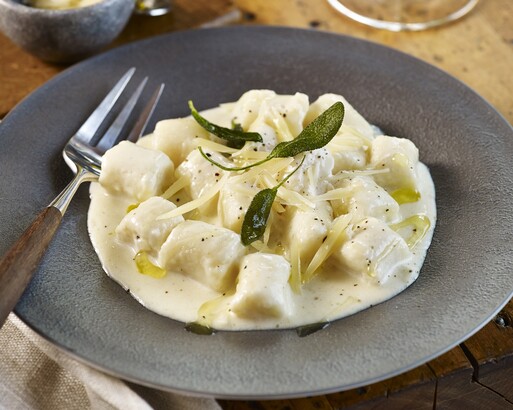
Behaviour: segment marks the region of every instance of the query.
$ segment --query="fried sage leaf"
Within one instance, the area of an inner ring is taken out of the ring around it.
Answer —
[[[344,105],[340,102],[336,102],[329,108],[320,115],[305,128],[302,131],[295,139],[278,144],[271,152],[269,157],[278,158],[292,157],[301,153],[321,148],[328,144],[333,138],[341,127],[344,116]]]
[[[264,234],[271,209],[273,203],[277,194],[277,187],[264,189],[258,192],[253,199],[245,215],[241,230],[241,240],[244,246],[248,246],[253,242],[261,238]]]
[[[262,142],[263,140],[261,134],[254,132],[244,132],[239,124],[235,124],[234,129],[227,128],[219,126],[210,122],[199,114],[195,108],[192,101],[189,101],[188,103],[192,116],[201,127],[218,137],[227,141],[236,148],[242,148],[246,141]]]
[[[244,246],[248,246],[253,242],[261,238],[264,234],[271,209],[279,188],[301,167],[306,157],[303,158],[297,167],[284,178],[279,184],[272,188],[267,188],[258,192],[252,200],[245,215],[241,229],[241,240]]]

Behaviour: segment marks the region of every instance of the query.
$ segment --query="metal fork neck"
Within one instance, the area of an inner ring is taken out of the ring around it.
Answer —
[[[64,215],[73,197],[79,186],[83,182],[90,181],[94,181],[98,179],[98,176],[81,167],[78,166],[77,173],[71,182],[64,189],[52,202],[48,207],[54,207],[58,209],[62,215]]]

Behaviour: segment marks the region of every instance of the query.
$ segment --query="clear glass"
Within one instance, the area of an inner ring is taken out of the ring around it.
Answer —
[[[135,13],[153,16],[158,16],[166,14],[171,11],[172,7],[172,0],[135,0],[135,10],[134,8]]]
[[[479,0],[327,0],[329,4],[341,13],[352,19],[375,28],[384,29],[392,31],[418,31],[438,26],[460,18],[472,10]]]

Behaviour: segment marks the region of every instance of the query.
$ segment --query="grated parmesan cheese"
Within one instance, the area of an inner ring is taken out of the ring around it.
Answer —
[[[200,197],[185,204],[171,211],[161,215],[156,219],[158,220],[167,219],[182,215],[192,211],[204,204],[214,197],[221,189],[227,181],[229,177],[229,174],[224,174],[222,178],[213,186],[204,192]]]

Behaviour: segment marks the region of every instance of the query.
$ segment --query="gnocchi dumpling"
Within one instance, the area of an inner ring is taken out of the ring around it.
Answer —
[[[418,148],[408,139],[386,136],[378,136],[372,141],[371,156],[371,163],[375,169],[388,169],[388,172],[376,174],[374,177],[377,183],[381,185],[392,193],[397,190],[402,189],[406,189],[417,190],[417,168],[419,157]]]
[[[228,229],[220,227],[201,221],[188,220],[177,225],[164,243],[159,254],[159,264],[168,271],[181,273],[217,291],[222,292],[231,286],[235,279],[242,256],[246,253],[246,248],[241,244],[240,236]]]
[[[109,191],[116,194],[125,194],[139,201],[143,201],[153,196],[159,195],[173,182],[174,164],[163,152],[143,147],[128,141],[122,141],[104,154],[102,161],[102,171],[99,178],[99,182]]]
[[[216,184],[226,172],[204,159],[200,152],[197,150],[193,150],[179,166],[176,171],[176,177],[188,177],[189,183],[186,188],[186,190],[192,199],[196,199],[200,197],[202,193]],[[216,152],[207,151],[206,154],[208,156],[213,160],[226,166],[231,166],[222,155]]]
[[[231,308],[234,313],[241,317],[252,319],[256,319],[268,317],[282,317],[290,314],[292,300],[291,295],[291,291],[288,281],[290,274],[290,265],[284,257],[279,255],[262,253],[258,253],[245,256],[241,261],[241,266],[235,294],[231,303]]]
[[[250,90],[242,95],[234,105],[231,112],[232,121],[235,123],[240,125],[245,130],[249,129],[250,127],[259,115],[261,107],[264,101],[274,98],[277,94],[273,91],[269,90]]]
[[[309,107],[309,97],[302,93],[296,93],[292,96],[276,95],[274,98],[265,100],[262,105],[259,117],[265,118],[268,123],[273,125],[281,136],[281,140],[289,140],[294,138],[303,130],[303,122]]]
[[[180,164],[188,156],[190,152],[196,148],[195,138],[200,138],[209,139],[209,133],[204,129],[191,117],[164,120],[157,122],[152,138],[153,144],[152,148],[162,151],[172,160],[174,164]]]
[[[158,219],[159,216],[177,208],[173,203],[161,197],[151,197],[133,209],[124,217],[116,228],[115,233],[118,240],[129,245],[137,252],[142,250],[147,251],[158,252],[165,241],[175,226],[184,221],[183,215],[177,216],[172,218]]]
[[[260,151],[269,152],[277,145],[278,141],[278,137],[275,128],[267,123],[260,117],[255,120],[247,130],[249,132],[255,132],[260,134],[262,138],[262,142],[249,142],[244,146],[243,150],[251,152],[252,151]]]
[[[334,164],[333,158],[326,148],[321,148],[305,153],[303,162],[299,169],[288,179],[284,185],[287,189],[291,189],[302,195],[315,197],[317,195],[325,193],[327,189],[332,186],[328,182],[328,177],[331,176]],[[280,173],[279,178],[284,178],[298,166],[302,158],[297,158],[289,165],[285,171]]]
[[[406,265],[411,260],[412,256],[407,244],[401,236],[390,228],[386,223],[375,218],[367,218],[355,224],[353,236],[340,247],[333,255],[346,269],[348,273],[357,276],[364,280],[370,280],[380,284],[384,283],[402,267]]]
[[[306,266],[312,259],[315,254],[326,238],[333,219],[331,208],[326,202],[320,202],[315,209],[308,210],[304,211],[297,208],[290,211],[287,215],[289,222],[286,228],[285,242],[290,250],[294,245],[299,248],[299,253],[302,265]]]
[[[220,191],[218,205],[218,213],[222,226],[231,230],[237,233],[240,233],[245,214],[250,204],[253,197],[256,193],[254,189],[252,189],[244,184],[237,184],[225,184]]]
[[[368,162],[368,154],[371,144],[370,140],[354,133],[351,130],[341,129],[333,139],[328,143],[326,147],[332,156],[334,161],[333,174],[349,170],[357,170],[364,169]]]
[[[397,219],[399,214],[399,205],[390,195],[390,194],[377,184],[372,178],[363,176],[344,179],[340,184],[334,186],[343,188],[343,192],[340,199],[331,201],[334,210],[337,215],[353,213],[353,221],[359,221],[367,217],[373,217],[387,222],[391,222]]]

